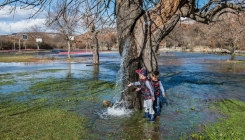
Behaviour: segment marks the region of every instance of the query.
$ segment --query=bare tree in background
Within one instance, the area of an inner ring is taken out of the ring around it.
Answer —
[[[84,19],[82,21],[82,25],[84,25],[86,29],[87,28],[88,28],[90,32],[90,38],[92,42],[91,44],[93,52],[93,64],[96,65],[100,64],[99,59],[99,47],[97,35],[98,35],[98,31],[96,29],[95,25],[96,15],[91,14],[91,10],[90,6],[91,7],[89,3],[87,2],[85,6],[84,5],[84,10],[86,10],[86,14],[84,15]]]
[[[99,32],[103,32],[105,26],[108,27],[110,27],[106,24],[108,20],[111,24],[112,23],[114,19],[113,17],[113,20],[109,19],[105,19],[110,17],[110,14],[109,16],[104,13],[106,10],[107,9],[105,5],[104,5],[106,1],[96,1],[92,2],[89,0],[85,0],[83,4],[82,3],[82,8],[85,12],[86,11],[83,15],[84,17],[82,21],[82,26],[83,26],[87,29],[89,29],[90,35],[91,44],[93,51],[93,63],[96,65],[100,64],[99,59],[99,49],[98,34]],[[109,0],[107,4],[108,4],[112,1]],[[104,8],[106,9],[103,9]]]
[[[72,3],[81,3],[86,2],[93,3],[94,7],[91,7],[92,14],[99,14],[102,16],[107,16],[108,21],[112,18],[116,18],[117,32],[118,33],[119,49],[120,54],[122,54],[124,48],[129,46],[127,59],[125,59],[124,66],[128,74],[124,73],[124,78],[123,83],[125,87],[129,81],[134,81],[138,78],[134,70],[144,67],[150,72],[158,69],[156,53],[162,39],[171,32],[181,17],[187,17],[202,23],[208,24],[216,20],[221,15],[225,13],[231,13],[236,14],[240,12],[244,12],[244,0],[206,0],[206,3],[196,3],[200,0],[114,0],[95,0],[91,1],[85,0],[66,0],[68,6]],[[39,0],[26,1],[18,0],[9,0],[2,3],[0,7],[7,5],[21,5],[24,7],[37,7],[41,10],[47,8],[52,0],[47,1]],[[141,108],[140,100],[136,93],[128,94],[132,91],[123,91],[122,98],[128,101],[128,108]],[[67,7],[65,5],[54,18],[57,20],[61,18]],[[116,17],[112,14],[112,9],[114,9]]]
[[[71,57],[70,53],[71,49],[71,44],[72,39],[71,36],[72,36],[74,32],[78,22],[81,18],[82,16],[79,10],[78,4],[79,5],[81,4],[71,1],[72,2],[63,1],[59,1],[57,0],[53,5],[51,10],[48,12],[47,21],[47,25],[58,31],[62,34],[67,43],[68,55],[68,59],[72,58]],[[56,16],[58,15],[59,17]]]
[[[243,39],[245,35],[244,30],[245,26],[243,27],[244,26],[238,23],[240,22],[237,22],[240,15],[235,15],[228,13],[230,14],[225,14],[219,17],[220,20],[223,21],[227,21],[225,22],[214,23],[213,26],[220,30],[214,32],[217,32],[217,37],[219,37],[221,41],[222,45],[223,47],[224,45],[226,49],[229,50],[231,55],[234,55],[235,51],[235,50],[239,49],[238,43]]]

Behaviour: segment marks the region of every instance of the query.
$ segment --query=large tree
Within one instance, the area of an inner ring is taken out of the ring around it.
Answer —
[[[208,3],[203,3],[201,8],[198,4],[196,0],[165,0],[153,1],[131,0],[116,0],[117,29],[119,40],[119,44],[120,52],[122,52],[125,45],[129,40],[132,51],[131,55],[125,65],[128,71],[128,75],[125,79],[130,81],[134,81],[136,76],[135,69],[144,67],[150,72],[158,69],[156,54],[161,40],[171,32],[181,17],[187,17],[202,23],[207,24],[217,20],[219,16],[225,13],[229,12],[235,14],[240,12],[244,12],[244,5],[243,1],[239,1],[239,4],[234,1],[229,2],[224,0],[211,0],[206,2]],[[140,108],[140,101],[137,94],[127,94],[131,92],[125,92],[126,96],[123,96],[129,102],[129,107],[133,107]],[[152,4],[152,7],[146,7]],[[126,81],[124,84],[126,85]]]
[[[119,50],[120,54],[123,54],[123,50],[127,51],[126,54],[127,58],[122,60],[124,60],[123,67],[124,71],[123,84],[123,88],[127,85],[129,81],[133,81],[137,80],[137,76],[135,72],[136,69],[144,67],[150,72],[158,69],[156,53],[160,44],[161,40],[171,32],[181,17],[187,17],[199,22],[206,24],[215,21],[218,17],[224,13],[230,13],[237,14],[240,12],[244,12],[244,0],[168,0],[92,0],[94,1],[86,0],[66,0],[67,3],[81,3],[85,2],[92,3],[93,7],[91,7],[92,14],[99,14],[103,17],[108,17],[108,23],[111,18],[116,19],[116,23],[118,36]],[[16,4],[25,7],[37,7],[40,9],[45,9],[52,0],[12,0],[7,0],[1,4],[1,7],[8,5],[12,5]],[[122,99],[127,100],[127,107],[132,108],[141,108],[140,100],[141,101],[137,93],[128,94],[134,90],[130,89],[122,93]],[[60,19],[60,14],[56,14],[57,19]],[[65,10],[60,10],[61,14]],[[114,8],[114,14],[112,11]]]

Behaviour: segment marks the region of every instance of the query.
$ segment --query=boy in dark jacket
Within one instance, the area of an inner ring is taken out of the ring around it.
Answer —
[[[132,85],[136,86],[139,85],[140,87],[135,90],[137,91],[141,91],[142,95],[144,99],[144,102],[145,114],[144,118],[150,118],[149,122],[150,121],[154,121],[154,112],[155,114],[153,107],[153,101],[155,100],[154,96],[154,92],[153,90],[150,82],[147,78],[147,71],[144,69],[140,69],[142,70],[136,70],[136,73],[140,74],[139,75],[139,77],[140,81],[131,83],[127,86],[132,86]]]
[[[160,116],[160,110],[161,112],[160,103],[160,93],[162,93],[162,96],[165,97],[165,94],[164,89],[161,82],[159,78],[160,78],[160,74],[159,71],[155,71],[152,73],[151,80],[151,84],[154,90],[155,99],[153,103],[154,109],[156,111],[155,115],[158,116]]]

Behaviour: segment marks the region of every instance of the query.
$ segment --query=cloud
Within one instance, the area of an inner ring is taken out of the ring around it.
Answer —
[[[40,27],[44,26],[45,19],[30,19],[26,20],[22,20],[15,22],[0,22],[0,33],[3,34],[15,33],[19,32],[23,32],[28,31],[29,28],[35,25],[42,26]]]
[[[17,7],[15,13],[9,13],[9,6],[7,6],[0,10],[0,34],[7,34],[20,32],[25,31],[32,26],[36,25],[40,26],[44,26],[46,12],[45,11],[32,18],[28,18],[38,9],[20,9],[20,7]]]

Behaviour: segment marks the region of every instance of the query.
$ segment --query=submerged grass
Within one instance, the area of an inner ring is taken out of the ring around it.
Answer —
[[[2,86],[9,85],[13,85],[18,81],[14,80],[9,79],[11,80],[1,81],[0,82],[0,89],[1,87]]]
[[[55,108],[50,108],[44,105],[29,106],[28,104],[24,103],[18,103],[2,102],[0,105],[0,139],[44,139],[42,140],[51,139],[84,139],[88,138],[88,131],[85,126],[87,120],[83,117],[73,113],[65,111]]]
[[[143,115],[144,117],[144,112],[142,111],[138,111],[134,110],[136,111],[128,118],[124,118],[123,124],[121,124],[121,130],[108,133],[109,140],[113,140],[117,139],[124,140],[159,140],[163,139],[161,136],[163,132],[161,129],[160,117],[156,117],[155,120],[155,122],[148,122],[149,118],[142,118]],[[173,139],[175,138],[170,138]]]
[[[5,73],[7,74],[0,74],[0,78],[3,79],[8,79],[13,77],[14,76],[10,73]]]
[[[12,85],[16,83],[18,81],[14,80],[13,79],[14,76],[12,74],[8,73],[4,74],[0,74],[0,80],[1,78],[0,85],[0,89],[1,87],[1,86],[10,85]]]
[[[52,77],[38,78],[39,79],[33,78],[26,79],[27,73],[18,73],[16,74],[10,74],[0,75],[2,80],[7,81],[11,77],[17,76],[18,80],[22,80],[22,85],[29,87],[24,90],[26,91],[17,92],[13,92],[6,94],[0,94],[0,139],[65,139],[93,139],[94,135],[89,132],[87,125],[91,120],[82,116],[81,113],[76,111],[77,105],[85,101],[89,102],[94,101],[98,103],[102,96],[106,94],[114,88],[114,82],[103,81],[101,80],[94,80],[82,78],[56,78]],[[56,72],[60,70],[55,70],[53,71],[37,71],[40,72]],[[10,83],[6,83],[5,81],[4,85],[13,85]]]
[[[63,69],[46,69],[42,70],[38,70],[41,72],[47,72],[54,73],[65,70]]]
[[[192,138],[203,140],[207,139],[214,140],[233,139],[245,139],[245,112],[245,103],[240,101],[234,100],[225,100],[223,101],[217,102],[213,108],[219,110],[222,115],[223,113],[224,117],[225,118],[220,118],[220,121],[208,126],[204,126],[203,131],[203,132],[196,134],[192,134]]]
[[[29,89],[29,92],[33,94],[45,94],[58,96],[63,98],[63,97],[76,100],[80,99],[81,100],[96,100],[101,95],[107,90],[110,90],[114,88],[114,83],[112,82],[103,81],[95,80],[91,80],[85,81],[87,80],[80,79],[70,78],[72,79],[66,78],[61,79],[59,78],[49,78],[45,80],[37,82],[36,83],[31,85]]]

